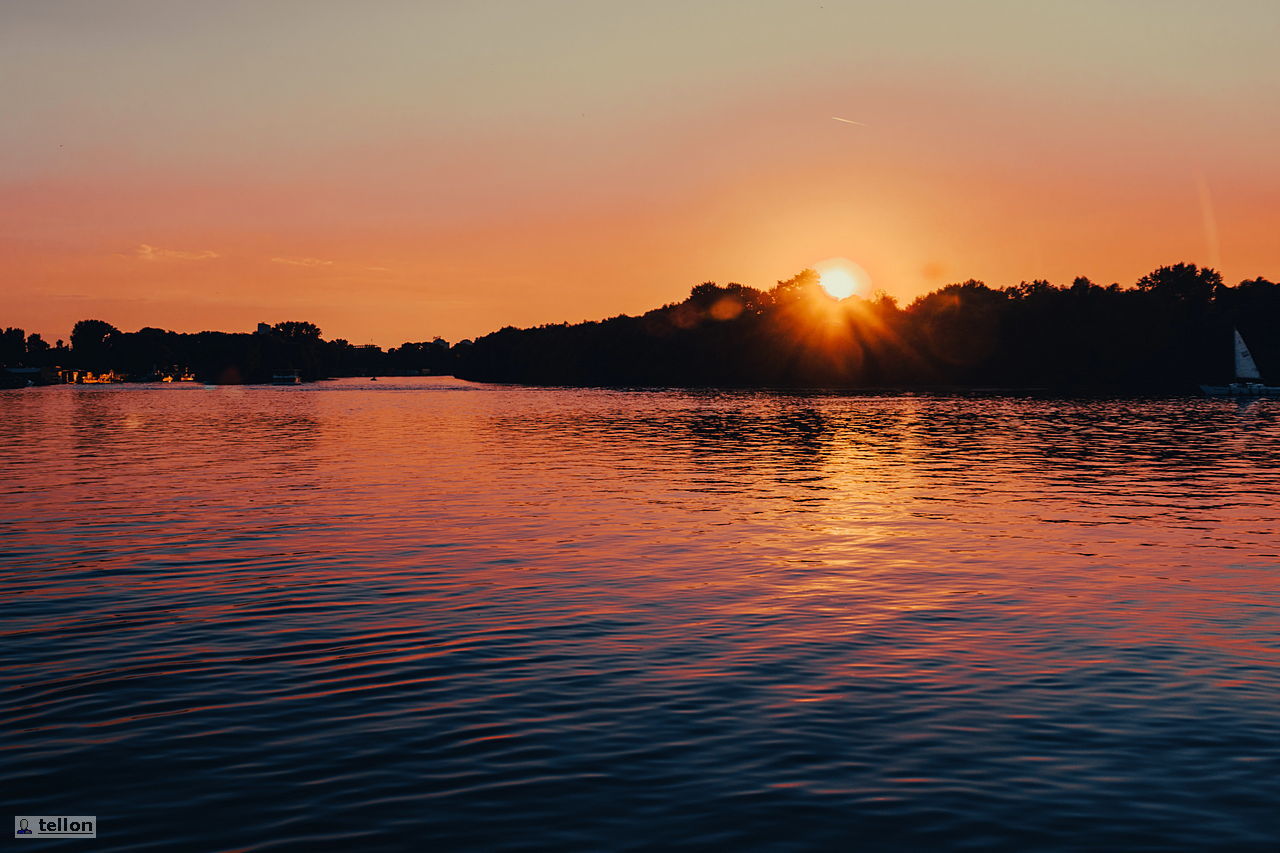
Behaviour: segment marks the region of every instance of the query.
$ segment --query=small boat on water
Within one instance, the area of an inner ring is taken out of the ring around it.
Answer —
[[[1202,391],[1209,396],[1254,397],[1263,396],[1280,396],[1280,387],[1263,384],[1261,374],[1252,355],[1238,329],[1234,333],[1234,362],[1235,368],[1234,381],[1227,385],[1200,385]]]
[[[295,385],[301,383],[299,371],[295,370],[286,370],[284,371],[277,371],[272,374],[272,385]]]

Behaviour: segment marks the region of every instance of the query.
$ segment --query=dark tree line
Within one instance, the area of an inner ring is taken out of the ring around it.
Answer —
[[[452,372],[450,344],[438,338],[430,342],[407,343],[386,351],[372,346],[354,346],[344,339],[325,341],[318,326],[305,322],[282,322],[260,333],[199,332],[187,335],[150,327],[127,333],[99,319],[77,321],[70,335],[70,347],[60,340],[52,348],[36,334],[25,336],[22,329],[7,328],[0,335],[0,365],[8,367],[55,367],[103,373],[112,372],[131,380],[153,380],[165,376],[191,375],[202,381],[220,383],[268,382],[275,373],[296,371],[304,381],[330,377]]]
[[[1040,280],[998,289],[973,280],[947,286],[900,308],[891,298],[832,300],[820,289],[816,274],[807,270],[765,292],[740,285],[699,284],[686,300],[637,316],[618,316],[603,321],[525,329],[505,328],[455,349],[457,376],[475,380],[543,384],[637,386],[915,387],[959,386],[1044,387],[1065,390],[1189,391],[1200,382],[1227,380],[1232,374],[1232,327],[1238,327],[1249,343],[1265,377],[1280,381],[1280,285],[1260,278],[1227,287],[1215,270],[1180,264],[1158,268],[1131,287],[1101,286],[1081,277],[1062,288]]]
[[[70,346],[10,327],[0,334],[0,365],[112,371],[138,381],[188,373],[205,382],[266,382],[278,371],[298,371],[301,378],[428,373],[485,381],[559,385],[821,387],[1040,387],[1064,390],[1190,391],[1200,382],[1222,382],[1232,375],[1232,328],[1241,330],[1265,378],[1280,383],[1280,285],[1258,277],[1229,287],[1215,270],[1179,263],[1157,269],[1128,289],[1078,278],[1068,287],[1037,280],[999,289],[974,280],[949,285],[901,307],[888,297],[834,301],[821,290],[816,273],[808,270],[765,291],[736,284],[695,286],[687,299],[635,316],[618,316],[603,321],[519,329],[511,327],[452,346],[439,338],[389,349],[324,340],[318,327],[304,322],[279,323],[262,333],[175,333],[152,327],[126,333],[100,320],[80,320],[70,334]]]

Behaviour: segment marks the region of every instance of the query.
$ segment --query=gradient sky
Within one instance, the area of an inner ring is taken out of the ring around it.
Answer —
[[[763,287],[831,256],[851,257],[885,291],[903,300],[970,276],[998,286],[1043,277],[1064,284],[1077,274],[1128,284],[1159,264],[1187,261],[1219,267],[1230,282],[1259,275],[1280,279],[1280,4],[1274,0],[1107,2],[603,2],[272,2],[4,0],[0,18],[0,322],[59,339],[78,318],[97,317],[123,328],[251,330],[256,322],[303,318],[355,343],[470,337],[502,327],[634,314],[683,297],[702,280]]]

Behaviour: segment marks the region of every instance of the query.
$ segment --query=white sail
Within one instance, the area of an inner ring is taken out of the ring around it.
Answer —
[[[1248,348],[1238,330],[1234,331],[1235,342],[1235,375],[1237,379],[1257,381],[1261,379],[1260,373]]]

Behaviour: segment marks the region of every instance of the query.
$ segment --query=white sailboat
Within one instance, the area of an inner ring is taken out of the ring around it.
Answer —
[[[1280,386],[1271,386],[1264,384],[1258,367],[1240,332],[1236,329],[1234,333],[1234,354],[1235,376],[1233,383],[1222,386],[1201,385],[1202,392],[1210,396],[1280,396]]]

